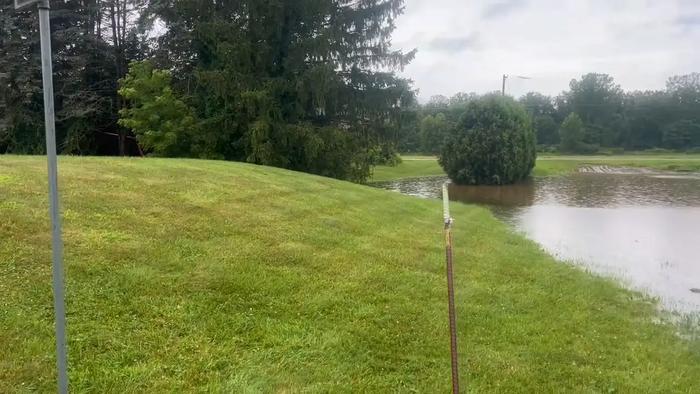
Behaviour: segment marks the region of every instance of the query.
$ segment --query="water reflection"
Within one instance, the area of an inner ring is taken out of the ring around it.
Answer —
[[[617,172],[612,171],[580,173],[559,177],[537,178],[513,186],[466,186],[450,185],[450,198],[462,202],[483,204],[489,206],[497,217],[523,232],[557,258],[580,264],[592,271],[616,277],[628,286],[658,297],[667,309],[683,311],[700,311],[700,294],[690,291],[700,286],[700,176],[669,174],[644,171],[625,170]],[[445,178],[439,177],[383,183],[382,187],[421,197],[438,198]]]
[[[537,181],[528,180],[528,181],[508,186],[470,186],[450,184],[448,195],[454,200],[481,204],[510,207],[529,206],[535,204],[536,194],[536,188],[534,184]]]

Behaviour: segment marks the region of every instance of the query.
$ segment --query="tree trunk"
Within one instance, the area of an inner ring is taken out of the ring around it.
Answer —
[[[121,156],[125,156],[126,154],[126,148],[125,143],[126,139],[126,135],[125,131],[121,130],[119,130],[118,135],[118,143],[119,155]]]

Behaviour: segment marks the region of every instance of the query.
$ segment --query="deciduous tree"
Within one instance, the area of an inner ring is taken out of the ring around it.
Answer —
[[[560,128],[560,148],[562,152],[573,153],[580,153],[583,149],[585,133],[585,127],[583,122],[577,113],[570,113],[563,122]]]
[[[184,156],[192,154],[191,145],[198,135],[197,130],[198,125],[191,108],[175,95],[171,87],[171,75],[169,71],[155,69],[150,61],[131,62],[129,73],[120,82],[119,94],[126,102],[126,107],[120,110],[119,124],[135,134],[138,142],[145,151],[164,156]]]

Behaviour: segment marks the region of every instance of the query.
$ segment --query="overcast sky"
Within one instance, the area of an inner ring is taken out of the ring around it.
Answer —
[[[555,95],[568,88],[569,81],[587,72],[609,73],[626,90],[662,89],[668,76],[700,71],[700,0],[406,0],[405,13],[396,22],[397,28],[393,36],[393,47],[406,50],[418,48],[416,59],[400,74],[413,80],[421,102],[436,94],[452,95],[458,91],[483,93],[501,89],[501,74],[529,76],[529,80],[509,78],[506,92],[516,96],[532,90]]]

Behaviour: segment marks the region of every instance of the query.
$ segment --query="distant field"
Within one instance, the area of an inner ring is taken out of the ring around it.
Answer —
[[[700,171],[700,154],[680,154],[648,155],[638,154],[634,155],[598,156],[540,156],[532,175],[541,176],[556,175],[573,171],[583,165],[606,165],[614,167],[638,167],[669,171],[680,171],[689,172]]]
[[[231,393],[362,392],[449,392],[450,370],[441,203],[327,178],[248,164],[197,160],[60,157],[59,172],[64,224],[70,392],[104,393],[219,392]],[[680,339],[678,327],[664,322],[652,301],[545,255],[536,244],[511,231],[485,209],[453,203],[456,291],[462,382],[472,392],[694,392],[700,376],[700,341]],[[38,157],[0,156],[0,392],[55,392],[55,368],[45,159]]]
[[[375,167],[371,181],[383,181],[397,179],[417,177],[443,175],[444,171],[435,157],[425,156],[402,156],[402,163],[396,166],[379,166]]]
[[[577,156],[555,155],[540,155],[533,171],[533,176],[544,176],[559,175],[574,171],[582,165],[604,165],[624,167],[641,167],[672,171],[700,171],[700,154],[629,154],[627,155],[603,156]],[[437,162],[436,157],[424,156],[409,156],[402,156],[403,162],[396,167],[380,166],[375,168],[372,181],[383,181],[415,177],[444,175],[444,172]]]

